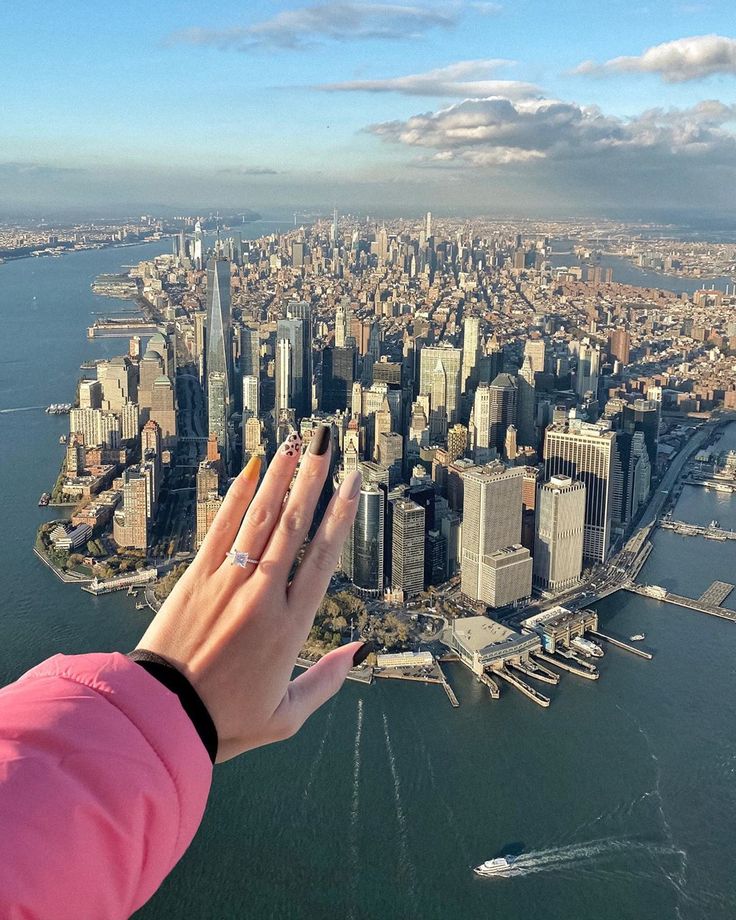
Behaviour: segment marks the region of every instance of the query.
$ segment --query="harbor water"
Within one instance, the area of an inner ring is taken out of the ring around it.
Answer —
[[[139,916],[148,920],[247,918],[290,920],[397,918],[460,920],[527,916],[539,920],[726,920],[736,915],[734,819],[736,815],[736,631],[734,624],[623,592],[598,605],[603,631],[623,639],[641,631],[655,659],[647,662],[608,645],[597,683],[564,674],[545,711],[507,686],[498,702],[458,664],[445,667],[461,704],[454,710],[439,687],[393,681],[347,686],[295,738],[216,768],[208,812],[192,847]],[[111,301],[91,295],[91,280],[163,250],[165,243],[71,254],[58,259],[30,259],[0,266],[0,315],[5,333],[0,342],[0,507],[4,528],[0,630],[0,679],[6,683],[49,654],[133,648],[150,616],[122,594],[96,598],[61,583],[32,553],[35,528],[55,510],[36,508],[37,498],[56,476],[67,419],[50,417],[36,407],[72,399],[81,361],[120,350],[120,341],[85,339],[92,312],[113,309]],[[696,597],[714,580],[734,581],[736,542],[720,543],[660,531],[640,580]],[[685,488],[675,517],[733,526],[736,499]],[[481,879],[472,874],[473,865],[506,853],[523,854],[520,872],[510,878]]]

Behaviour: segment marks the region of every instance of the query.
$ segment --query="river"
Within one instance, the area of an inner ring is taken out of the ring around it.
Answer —
[[[399,918],[470,920],[509,916],[549,920],[725,920],[736,915],[734,819],[736,812],[736,703],[733,624],[626,593],[599,604],[603,630],[625,637],[642,630],[655,657],[649,663],[617,649],[608,649],[597,683],[564,675],[545,711],[508,687],[496,703],[459,664],[446,668],[462,705],[454,711],[439,688],[384,680],[368,688],[350,683],[291,741],[260,750],[217,768],[208,812],[192,847],[139,917],[145,920],[248,918],[291,920]],[[61,454],[58,439],[68,423],[31,407],[72,399],[81,361],[119,350],[121,342],[85,339],[92,311],[114,308],[88,288],[95,276],[160,252],[161,243],[80,253],[0,265],[0,311],[4,333],[0,343],[0,513],[4,528],[0,636],[0,679],[7,682],[50,653],[132,648],[149,619],[122,595],[96,599],[62,583],[31,554],[35,528],[54,512],[36,508],[37,497],[54,480]],[[660,531],[641,579],[697,596],[714,579],[733,581],[736,542],[721,544]],[[685,489],[676,517],[732,520],[736,499],[699,511],[714,495]],[[524,851],[524,872],[510,879],[480,880],[470,867],[499,854]],[[736,443],[736,426],[731,426],[722,444]]]

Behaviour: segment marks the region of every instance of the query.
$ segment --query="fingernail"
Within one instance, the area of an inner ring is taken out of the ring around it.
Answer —
[[[341,498],[347,501],[354,499],[359,494],[362,484],[362,474],[358,471],[354,471],[342,482],[339,488],[338,493]]]
[[[291,432],[281,445],[278,451],[283,455],[290,457],[296,456],[300,453],[302,444],[302,437],[296,432]]]
[[[259,456],[252,456],[240,474],[245,479],[257,478],[260,472],[261,460]]]
[[[330,439],[331,427],[326,425],[322,425],[314,433],[309,444],[308,452],[318,456],[325,455],[330,443]]]
[[[353,657],[353,668],[364,662],[369,655],[376,650],[375,642],[369,641],[363,644],[355,653]]]

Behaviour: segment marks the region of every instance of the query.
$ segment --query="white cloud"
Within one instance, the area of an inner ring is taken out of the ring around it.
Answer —
[[[331,92],[343,92],[396,93],[413,96],[448,96],[462,98],[486,98],[492,96],[502,96],[515,99],[541,95],[541,90],[532,84],[517,81],[487,79],[498,69],[514,62],[499,59],[462,61],[422,73],[397,77],[368,80],[356,80],[320,85],[318,89]]]
[[[700,157],[707,161],[729,162],[736,154],[736,137],[723,126],[736,120],[736,107],[713,100],[704,101],[688,109],[651,109],[630,120],[604,114],[597,108],[551,99],[526,99],[490,98],[481,100],[466,100],[437,111],[416,115],[403,121],[392,121],[371,125],[366,130],[388,142],[436,151],[422,162],[481,168],[542,161],[573,162],[597,158],[602,162],[625,157],[633,162],[638,155],[658,155],[663,163],[674,157]]]
[[[237,50],[242,51],[272,49],[298,50],[325,41],[347,42],[365,39],[402,40],[418,38],[433,28],[449,28],[458,21],[458,13],[454,10],[445,10],[410,4],[359,2],[355,0],[340,2],[320,3],[294,10],[283,11],[268,19],[246,26],[221,29],[196,28],[180,31],[171,36],[170,42],[216,47],[222,50]]]
[[[712,34],[684,38],[650,47],[642,55],[617,57],[601,64],[591,61],[582,62],[573,72],[578,74],[599,76],[614,73],[658,73],[665,82],[678,83],[701,79],[714,74],[727,74],[736,75],[736,39]]]

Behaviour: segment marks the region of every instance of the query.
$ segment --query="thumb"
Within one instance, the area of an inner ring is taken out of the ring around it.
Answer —
[[[349,671],[353,667],[355,654],[364,647],[366,643],[352,642],[328,653],[303,673],[289,683],[286,693],[273,715],[272,724],[279,737],[284,738],[289,737],[296,733],[311,715],[340,689]]]

